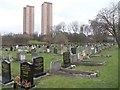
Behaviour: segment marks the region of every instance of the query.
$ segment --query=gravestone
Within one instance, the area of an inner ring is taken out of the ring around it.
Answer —
[[[21,61],[25,61],[26,57],[26,53],[25,52],[21,52],[20,55],[20,59]]]
[[[62,67],[66,68],[70,66],[71,65],[70,56],[70,52],[64,52],[63,55],[63,66]]]
[[[43,51],[42,47],[40,48],[39,49],[39,53],[43,53]]]
[[[44,58],[42,57],[36,57],[38,58],[33,58],[33,65],[34,73],[34,77],[36,77],[41,76],[46,74],[44,71]]]
[[[54,48],[54,54],[57,54],[58,52],[57,48]]]
[[[16,52],[16,60],[20,60],[20,52]]]
[[[20,78],[21,88],[29,89],[35,86],[34,84],[33,75],[33,67],[32,63],[28,62],[22,62],[20,65]]]
[[[75,55],[72,55],[72,62],[75,63],[73,62],[78,62],[77,54],[73,54]]]
[[[2,83],[4,84],[8,83],[12,81],[11,76],[11,65],[9,61],[5,60],[3,60],[2,63]]]
[[[81,52],[80,54],[79,52],[77,56],[78,60],[82,60],[81,56]]]
[[[12,52],[10,51],[8,51],[8,60],[11,61],[12,57]]]
[[[50,63],[50,73],[56,73],[60,70],[61,66],[61,61],[54,61]]]
[[[13,51],[13,47],[11,45],[10,50],[11,51]]]
[[[98,51],[98,47],[96,45],[95,50],[95,55]]]
[[[72,54],[76,54],[76,48],[71,48],[71,50]]]
[[[33,49],[32,48],[31,53],[32,58],[36,57],[37,55],[36,51],[37,50]]]

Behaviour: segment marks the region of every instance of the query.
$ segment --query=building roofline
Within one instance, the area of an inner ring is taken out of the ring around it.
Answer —
[[[25,6],[28,7],[33,7],[34,9],[34,6],[28,5]]]
[[[43,5],[45,3],[49,4],[53,4],[50,2],[44,2]]]

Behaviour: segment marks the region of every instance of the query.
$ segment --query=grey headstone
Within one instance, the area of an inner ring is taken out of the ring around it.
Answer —
[[[12,58],[12,52],[10,50],[8,53],[8,58],[10,62]]]
[[[77,54],[78,60],[81,60],[81,53],[79,53]]]
[[[37,55],[36,51],[37,50],[33,49],[32,48],[31,53],[32,58],[36,57]]]
[[[78,62],[77,54],[73,54],[75,55],[72,55],[72,62],[75,63],[73,62]]]
[[[50,73],[55,73],[60,70],[61,66],[61,61],[54,61],[50,63]]]
[[[25,52],[21,52],[20,55],[20,60],[22,61],[26,59],[26,53]]]

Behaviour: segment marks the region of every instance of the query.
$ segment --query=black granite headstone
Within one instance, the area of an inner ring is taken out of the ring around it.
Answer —
[[[64,52],[63,55],[63,67],[65,68],[70,66],[71,65],[70,56],[70,52]]]
[[[51,48],[49,47],[51,46],[47,45],[47,49]]]
[[[36,57],[38,58],[33,58],[33,65],[34,73],[34,77],[36,77],[41,76],[46,74],[44,71],[44,58],[42,57]]]
[[[11,76],[11,66],[9,61],[5,60],[3,61],[2,62],[2,83],[4,84],[8,83],[12,81]]]
[[[57,54],[58,50],[57,52],[57,48],[54,48],[54,54]]]
[[[71,48],[71,50],[72,54],[76,54],[76,48]]]
[[[21,87],[27,89],[29,89],[35,86],[34,84],[33,77],[33,67],[32,63],[28,62],[22,62],[20,65],[20,79]]]

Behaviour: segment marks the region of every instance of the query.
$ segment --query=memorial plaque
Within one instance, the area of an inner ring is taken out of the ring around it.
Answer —
[[[12,81],[11,76],[11,66],[9,61],[5,60],[3,61],[2,62],[2,83],[4,84],[8,83]]]
[[[70,66],[71,63],[70,58],[70,52],[64,52],[63,55],[63,67],[65,67],[65,68]]]
[[[36,57],[38,58],[33,58],[33,65],[34,73],[34,77],[36,77],[41,76],[46,74],[44,71],[44,58],[42,57]]]
[[[29,89],[35,86],[34,84],[33,77],[33,67],[32,63],[28,62],[22,62],[20,65],[20,79],[21,87],[27,89]]]

